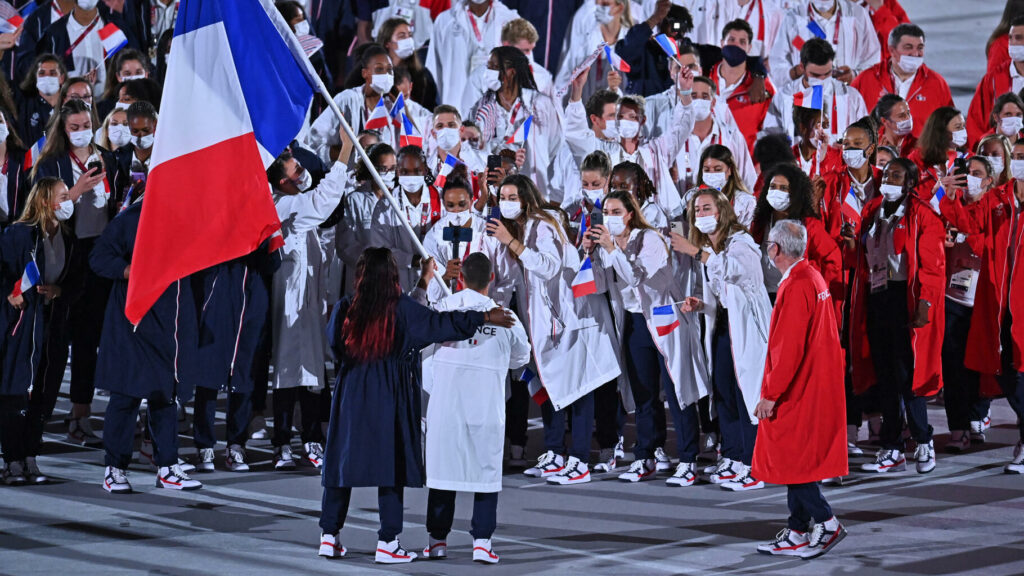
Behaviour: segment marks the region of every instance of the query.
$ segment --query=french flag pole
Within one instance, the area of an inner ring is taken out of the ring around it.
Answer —
[[[426,259],[430,257],[403,213],[400,205],[393,195],[389,192],[380,175],[372,163],[365,149],[359,144],[357,136],[346,120],[344,115],[320,77],[316,73],[300,42],[285,20],[280,16],[272,0],[260,0],[271,17],[272,22],[285,40],[294,57],[306,73],[307,78],[313,87],[319,90],[330,108],[334,112],[356,151],[369,171],[379,189],[385,191],[383,197],[387,199],[394,210],[421,258]],[[447,296],[451,294],[451,290],[439,276],[435,276],[435,280]]]

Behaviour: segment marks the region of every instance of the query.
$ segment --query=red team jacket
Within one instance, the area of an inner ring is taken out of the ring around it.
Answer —
[[[1006,61],[986,73],[978,85],[970,105],[966,119],[966,125],[968,132],[968,145],[972,150],[982,135],[990,130],[990,117],[995,99],[999,96],[1012,90],[1012,81],[1010,77],[1009,68],[1011,62],[1007,59]]]
[[[948,85],[944,78],[926,65],[922,65],[912,83],[906,99],[914,121],[913,136],[918,138],[928,118],[938,107],[954,105]],[[872,110],[883,95],[896,92],[889,60],[884,61],[865,70],[858,75],[850,85],[862,95],[868,110]]]
[[[727,100],[731,112],[739,129],[743,134],[747,142],[749,151],[752,153],[758,133],[761,129],[775,92],[769,81],[765,80],[765,90],[767,95],[764,101],[760,103],[750,102],[749,93],[750,86],[753,81],[753,77],[750,71],[748,70],[739,86],[733,92]],[[718,72],[720,64],[713,66],[709,76],[717,88],[719,79]]]

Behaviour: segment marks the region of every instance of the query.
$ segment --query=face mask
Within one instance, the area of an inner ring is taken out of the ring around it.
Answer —
[[[71,145],[77,148],[88,146],[92,141],[94,136],[93,130],[89,129],[79,131],[68,133],[68,135]]]
[[[696,121],[701,121],[705,120],[710,116],[712,100],[696,99],[692,101],[692,107]]]
[[[853,149],[843,150],[843,159],[847,166],[853,169],[860,169],[867,162],[867,158],[865,154],[865,150]]]
[[[717,190],[722,190],[726,184],[728,178],[725,172],[718,172],[716,173],[704,173],[702,177],[703,183]]]
[[[1012,61],[1017,62],[1024,61],[1024,45],[1009,45],[1008,48],[1009,57],[1010,57]]]
[[[504,200],[499,202],[499,209],[503,218],[510,220],[516,219],[522,212],[522,207],[519,201],[510,201]]]
[[[391,74],[372,74],[371,86],[373,90],[380,94],[384,94],[390,92],[394,84],[394,76]]]
[[[60,203],[55,210],[55,215],[58,221],[66,221],[73,215],[74,209],[74,205],[73,201],[69,199]]]
[[[630,139],[636,137],[639,133],[640,126],[639,122],[631,120],[618,120],[618,130],[619,136],[623,139]]]
[[[905,136],[911,133],[913,129],[913,117],[908,117],[907,119],[896,122],[895,129],[895,134],[899,136]]]
[[[823,86],[825,83],[825,79],[809,77],[806,77],[807,84],[811,87],[818,86]]]
[[[131,141],[130,128],[126,125],[108,125],[108,139],[113,147],[118,148],[127,144]]]
[[[1012,177],[1017,180],[1024,180],[1024,160],[1010,160],[1010,169]]]
[[[613,18],[611,13],[612,7],[610,6],[595,6],[595,17],[599,25],[607,24],[611,22]]]
[[[384,172],[380,173],[381,179],[385,185],[388,190],[394,189],[395,183],[395,172]]]
[[[592,190],[583,188],[582,190],[582,194],[586,200],[595,206],[603,197],[604,193],[604,189],[596,189]]]
[[[985,156],[984,158],[988,161],[991,167],[993,175],[997,177],[999,175],[1004,171],[1005,166],[1002,157]]]
[[[150,149],[154,145],[155,137],[154,133],[149,135],[141,136],[135,138],[135,146],[141,149],[146,150]]]
[[[450,226],[461,227],[469,221],[470,217],[468,210],[461,212],[448,212],[442,220],[442,228]]]
[[[121,77],[121,82],[127,82],[133,80],[138,80],[145,79],[147,75],[143,74],[138,74],[140,75],[133,75],[125,76]]]
[[[5,124],[0,124],[0,141],[6,141],[9,134],[9,127]]]
[[[310,189],[312,186],[313,181],[311,173],[307,170],[303,169],[301,177],[300,175],[299,181],[295,184],[299,191],[303,192]]]
[[[605,139],[610,140],[619,140],[619,134],[617,129],[614,123],[609,122],[603,130],[603,134]]]
[[[396,55],[403,60],[407,58],[413,54],[415,50],[415,40],[411,37],[396,41]]]
[[[982,185],[983,178],[967,175],[967,193],[973,198],[977,198],[983,194]]]
[[[115,103],[115,109],[118,110],[126,110],[130,107],[130,103],[120,102],[120,101]]]
[[[1000,120],[1000,130],[1003,135],[1009,137],[1015,137],[1021,130],[1024,125],[1024,118],[1018,117],[1007,117]]]
[[[904,194],[902,186],[887,184],[882,184],[880,187],[880,192],[886,201],[896,201],[903,197]]]
[[[472,3],[478,5],[486,4],[489,0],[470,0],[471,2]]]
[[[310,29],[308,21],[304,20],[295,25],[295,32],[296,36],[304,36],[310,34]]]
[[[99,0],[77,0],[78,7],[84,10],[88,11],[94,9],[97,5]]]
[[[501,88],[500,71],[489,69],[485,69],[483,75],[483,86],[485,90],[497,91]]]
[[[811,3],[818,12],[821,13],[826,12],[832,9],[835,3],[835,0],[811,0]]]
[[[436,139],[439,148],[443,150],[451,150],[460,144],[461,140],[459,129],[453,128],[444,128],[437,132]]]
[[[626,228],[623,217],[619,215],[610,215],[605,217],[604,225],[612,236],[620,236],[625,232]]]
[[[790,205],[790,194],[782,190],[771,188],[768,192],[766,199],[770,206],[776,210],[780,211],[784,211],[788,209]]]
[[[425,180],[423,176],[399,176],[398,179],[400,187],[407,193],[413,193],[422,189],[425,183]]]
[[[52,76],[44,76],[40,77],[37,77],[36,84],[37,90],[42,94],[46,96],[51,96],[55,94],[59,91],[60,87],[59,78]]]
[[[735,67],[741,64],[746,60],[747,54],[743,49],[735,45],[725,45],[721,50],[723,58],[729,66]]]
[[[899,66],[905,73],[912,74],[916,73],[919,68],[924,64],[924,57],[920,57],[905,55],[899,57]]]
[[[967,131],[966,129],[962,129],[952,133],[952,141],[955,146],[960,147],[964,146],[967,142],[968,138]]]
[[[717,216],[701,216],[695,218],[694,224],[697,229],[706,235],[714,232],[718,226]]]

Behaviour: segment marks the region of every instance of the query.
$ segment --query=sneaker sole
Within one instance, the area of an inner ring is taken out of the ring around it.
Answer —
[[[497,564],[499,561],[499,557],[491,552],[478,547],[479,548],[474,548],[473,555],[473,561],[476,562],[488,564]]]
[[[685,481],[673,481],[677,479],[672,478],[666,481],[666,485],[674,487],[688,487],[693,486],[696,482],[695,480]]]
[[[591,481],[590,475],[589,473],[586,475],[575,479],[571,479],[562,477],[552,477],[547,479],[547,483],[554,485],[563,485],[578,484],[587,483]]]
[[[347,552],[347,550],[343,548],[339,551],[335,549],[332,545],[324,545],[322,543],[318,552],[318,556],[330,560],[344,558]]]
[[[728,491],[737,492],[751,491],[754,490],[762,489],[766,486],[763,482],[759,482],[759,483],[751,485],[743,485],[732,487],[725,485],[721,485],[721,489]]]
[[[801,557],[801,549],[806,548],[806,544],[795,550],[783,550],[773,549],[765,550],[758,548],[759,553],[771,556],[778,556]]]
[[[104,481],[103,489],[109,493],[114,494],[129,494],[133,491],[130,487],[126,489],[114,489],[110,487]]]
[[[917,468],[917,473],[922,474],[926,474],[932,472],[936,467],[936,465],[933,461],[930,468],[925,469]]]
[[[837,535],[835,539],[826,547],[818,549],[814,549],[816,553],[807,555],[800,556],[804,560],[809,560],[823,556],[841,542],[846,537],[847,533],[845,526]]]

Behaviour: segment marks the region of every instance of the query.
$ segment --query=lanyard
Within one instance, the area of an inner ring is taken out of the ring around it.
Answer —
[[[815,150],[810,161],[810,172],[804,166],[806,161],[805,161],[799,145],[795,145],[793,148],[794,153],[800,161],[801,169],[806,172],[809,178],[813,179],[817,174],[819,165],[818,152],[819,151]]]
[[[758,24],[757,41],[761,41],[763,44],[764,38],[764,23],[763,0],[753,0],[748,8],[744,18],[749,24],[753,11],[755,3],[758,8]]]
[[[469,19],[475,36],[478,43],[482,43],[483,41],[482,35],[477,24],[476,18],[471,11],[467,8],[467,14]],[[491,8],[489,8],[483,19],[484,24],[487,25],[491,14]]]
[[[69,151],[69,156],[76,166],[80,169],[83,176],[90,171],[87,166],[80,161],[78,159],[74,154]],[[101,171],[104,175],[103,182],[105,194],[110,195],[110,186],[105,173],[105,170],[101,169]]]
[[[841,12],[838,2],[836,5],[834,38],[831,41],[833,45],[838,46],[839,42],[839,37],[841,16]],[[812,8],[810,4],[808,4],[808,15],[809,19],[813,22],[814,20]]]
[[[96,26],[99,22],[99,15],[93,21],[82,33],[70,46],[65,52],[65,58],[72,56],[73,51],[85,38]]]
[[[522,105],[521,99],[517,99],[510,112],[509,121],[509,125],[514,126],[517,118],[518,113]]]

